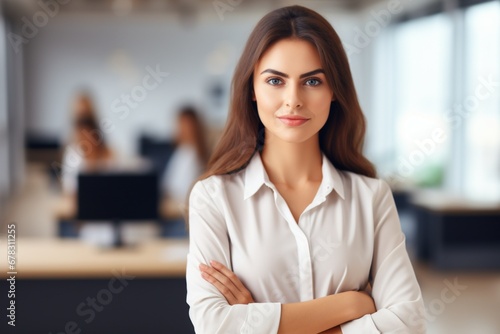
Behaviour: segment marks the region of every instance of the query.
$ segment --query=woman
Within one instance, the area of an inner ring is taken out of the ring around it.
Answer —
[[[116,158],[113,152],[105,142],[103,133],[100,129],[92,100],[87,94],[79,94],[75,100],[72,120],[73,132],[69,142],[64,151],[61,172],[61,180],[63,193],[63,197],[59,202],[56,208],[56,215],[58,219],[74,219],[76,214],[76,202],[78,173],[83,170],[88,171],[98,170],[102,168],[106,168],[112,165]]]
[[[180,109],[178,116],[178,123],[176,141],[176,148],[169,161],[163,175],[162,185],[163,191],[168,199],[169,215],[180,216],[184,213],[179,208],[184,207],[189,191],[193,184],[205,169],[208,155],[204,139],[203,127],[196,111],[193,107],[186,106]]]
[[[78,172],[82,170],[95,170],[110,163],[115,156],[104,140],[103,133],[100,129],[92,100],[88,94],[80,94],[75,101],[74,108],[73,125],[74,131],[70,143],[66,148],[63,157],[63,164],[62,177],[63,189],[65,193],[70,194],[76,193]]]
[[[365,130],[365,121],[357,99],[346,55],[340,40],[330,24],[317,13],[299,5],[276,10],[263,17],[251,34],[235,71],[229,119],[222,137],[211,158],[207,172],[194,186],[190,196],[190,248],[187,267],[187,301],[190,306],[190,316],[198,333],[419,333],[425,330],[422,296],[405,248],[405,242],[390,189],[384,181],[375,178],[374,166],[361,154]]]

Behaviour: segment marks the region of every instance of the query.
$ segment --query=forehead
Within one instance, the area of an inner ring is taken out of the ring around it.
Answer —
[[[255,71],[259,74],[266,69],[274,69],[292,76],[297,75],[321,68],[322,66],[319,55],[315,47],[310,43],[304,40],[298,39],[284,39],[275,43],[265,51],[258,63],[256,64]]]

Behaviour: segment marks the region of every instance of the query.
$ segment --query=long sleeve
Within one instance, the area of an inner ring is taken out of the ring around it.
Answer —
[[[405,247],[405,237],[402,232],[397,212],[390,188],[385,181],[380,180],[378,191],[374,201],[375,227],[374,233],[375,237],[371,272],[372,294],[376,306],[377,312],[341,325],[343,334],[366,333],[425,333],[424,307],[421,292]]]
[[[78,154],[72,145],[70,145],[65,148],[63,156],[61,171],[61,176],[62,188],[65,194],[72,194],[76,193],[77,189],[77,185],[78,173],[81,168],[83,161],[82,157]]]
[[[196,333],[256,333],[269,334],[277,332],[281,313],[281,303],[254,303],[246,305],[229,305],[223,295],[212,285],[203,279],[198,268],[200,263],[208,264],[210,260],[215,260],[232,269],[231,263],[230,242],[225,220],[208,190],[214,187],[205,187],[204,182],[213,182],[213,178],[196,182],[189,197],[189,234],[190,242],[186,273],[187,289],[187,302],[190,307],[189,314],[195,328]]]
[[[175,201],[184,204],[192,184],[201,174],[203,169],[198,158],[197,153],[195,148],[188,145],[179,145],[173,153],[163,173],[162,180],[162,191]]]

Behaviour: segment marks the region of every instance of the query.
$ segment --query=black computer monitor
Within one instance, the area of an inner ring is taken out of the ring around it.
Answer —
[[[81,220],[117,220],[121,221],[142,220],[155,220],[158,218],[159,196],[158,175],[154,172],[141,173],[127,172],[101,172],[97,173],[83,173],[78,175],[78,212],[77,217]]]
[[[142,135],[139,140],[139,155],[144,158],[150,161],[160,176],[165,170],[166,166],[176,147],[175,141],[169,140],[165,140],[155,139]]]

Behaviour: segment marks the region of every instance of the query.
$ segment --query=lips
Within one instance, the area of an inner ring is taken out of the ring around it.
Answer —
[[[286,116],[282,116],[278,117],[282,123],[283,122],[285,125],[292,126],[299,126],[307,122],[310,119],[301,116],[295,115],[284,115]]]

